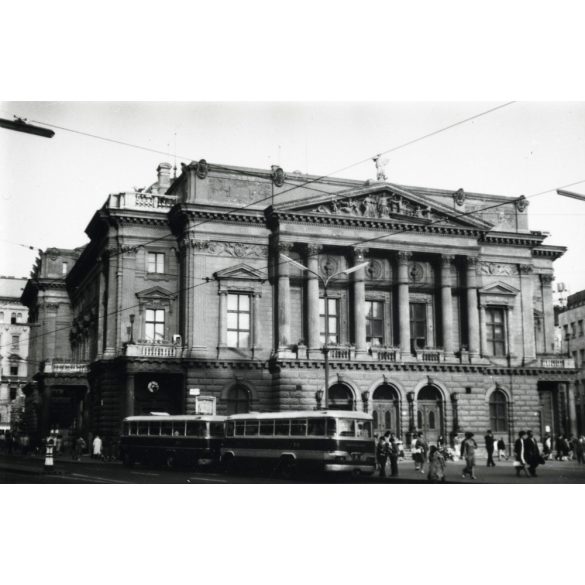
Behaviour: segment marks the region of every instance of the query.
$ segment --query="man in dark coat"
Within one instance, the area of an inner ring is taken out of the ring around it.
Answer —
[[[528,470],[531,476],[536,477],[536,469],[542,460],[539,448],[536,440],[533,435],[532,431],[528,430],[525,438],[524,439],[524,454],[526,462],[528,466]]]
[[[521,430],[518,434],[518,438],[516,440],[514,444],[514,466],[516,470],[516,475],[520,477],[520,473],[523,469],[526,473],[525,464],[526,466],[525,447],[525,439],[526,435],[525,431]]]
[[[495,440],[491,430],[488,430],[486,436],[484,437],[487,454],[487,467],[496,466],[493,458]]]

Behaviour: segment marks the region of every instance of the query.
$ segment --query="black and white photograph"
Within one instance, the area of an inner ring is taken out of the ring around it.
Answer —
[[[0,481],[13,505],[4,527],[19,543],[18,560],[26,563],[25,535],[61,534],[61,550],[76,557],[69,571],[92,583],[121,577],[147,583],[184,578],[199,564],[202,579],[257,578],[263,582],[324,579],[344,582],[392,578],[451,582],[454,571],[482,583],[520,574],[517,555],[534,555],[525,578],[541,583],[574,578],[578,558],[585,468],[585,164],[585,94],[573,51],[549,47],[561,38],[577,48],[577,36],[557,33],[543,47],[539,34],[555,24],[577,31],[576,20],[537,5],[531,14],[535,29],[515,36],[530,7],[512,9],[509,22],[497,2],[478,25],[464,3],[450,2],[447,14],[428,2],[422,11],[369,1],[359,7],[293,5],[287,10],[261,2],[201,7],[172,2],[164,7],[122,8],[76,28],[49,19],[50,8],[40,5],[33,21],[14,20],[31,39],[8,68],[0,103]],[[47,551],[31,576],[62,582]],[[551,561],[564,542],[571,561],[559,571]],[[76,6],[64,1],[57,11],[84,20]]]

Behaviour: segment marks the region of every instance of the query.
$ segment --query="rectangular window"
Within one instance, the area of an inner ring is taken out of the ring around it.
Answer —
[[[578,333],[580,337],[583,337],[585,333],[584,332],[584,325],[583,320],[579,320],[578,323]]]
[[[296,436],[305,436],[307,433],[307,419],[300,419],[298,420],[291,420],[291,435]]]
[[[328,338],[327,343],[332,344],[339,344],[340,340],[339,333],[339,303],[338,299],[327,298],[327,305],[324,298],[320,298],[319,301],[320,325],[320,341],[323,345],[325,342],[326,334],[328,334]]]
[[[18,365],[10,365],[10,375],[13,376],[18,376]]]
[[[308,424],[308,434],[312,436],[325,436],[325,419],[309,419]]]
[[[10,399],[11,401],[15,400],[17,397],[17,390],[18,390],[17,386],[11,386],[9,387]]]
[[[210,422],[210,436],[213,437],[224,437],[224,427],[223,423],[216,422],[212,422],[211,424]]]
[[[427,345],[427,310],[426,303],[418,303],[410,303],[410,327],[411,339],[415,347],[421,349]]]
[[[19,335],[12,335],[11,346],[12,351],[19,351],[20,338]]]
[[[186,427],[188,436],[201,437],[205,437],[206,433],[206,427],[205,422],[199,421],[188,421]]]
[[[289,436],[290,420],[287,419],[283,420],[275,420],[275,435],[282,436]]]
[[[11,324],[16,324],[17,322],[17,320],[16,313],[12,313],[11,316]]]
[[[253,420],[251,421],[247,421],[245,427],[245,435],[248,436],[254,436],[258,435],[259,429],[259,421],[257,420]]]
[[[147,272],[152,273],[164,273],[164,266],[165,254],[156,252],[148,252],[147,257]]]
[[[244,435],[245,427],[245,421],[241,420],[243,421],[236,421],[235,426],[235,434],[239,436],[243,436]]]
[[[571,328],[571,334],[572,338],[575,338],[576,336],[576,325],[574,322],[570,324]]]
[[[174,421],[172,424],[172,428],[173,436],[185,436],[185,422],[183,421]]]
[[[165,324],[165,317],[164,310],[160,309],[146,309],[145,334],[145,339],[150,342],[160,341],[164,340]]]
[[[380,346],[384,345],[384,303],[381,301],[366,301],[366,339],[369,346]]]
[[[501,357],[505,356],[505,317],[503,308],[488,308],[486,311],[486,337],[488,349],[492,356]]]
[[[228,294],[227,305],[227,343],[228,347],[246,348],[250,346],[250,339],[251,309],[250,296],[246,294]]]
[[[582,368],[585,364],[585,349],[581,349],[580,352],[580,362],[579,367],[581,367]]]
[[[65,275],[67,274],[68,268],[68,263],[66,262],[62,262],[62,274]]]
[[[267,436],[272,436],[274,433],[274,420],[263,420],[261,421],[260,422],[260,435]]]

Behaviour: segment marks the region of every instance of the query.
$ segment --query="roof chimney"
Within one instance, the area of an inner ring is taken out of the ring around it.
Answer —
[[[172,168],[172,164],[165,162],[161,162],[157,168],[158,184],[158,193],[165,193],[168,189],[170,185],[170,172]]]

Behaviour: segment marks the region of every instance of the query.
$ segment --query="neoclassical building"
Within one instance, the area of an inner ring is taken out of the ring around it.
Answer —
[[[553,263],[566,249],[543,244],[547,234],[529,230],[525,198],[405,186],[388,182],[320,178],[299,173],[286,174],[280,167],[264,170],[213,165],[203,160],[184,165],[179,176],[171,179],[169,164],[160,164],[156,183],[147,189],[111,195],[85,230],[90,239],[65,279],[72,313],[70,337],[72,361],[88,366],[88,430],[115,438],[123,416],[155,411],[180,413],[213,408],[217,413],[324,408],[360,409],[372,412],[377,432],[394,429],[408,442],[415,431],[423,431],[432,442],[440,436],[451,439],[464,430],[483,433],[490,428],[509,443],[520,428],[570,432],[576,425],[573,360],[554,353],[554,324],[552,298]]]

